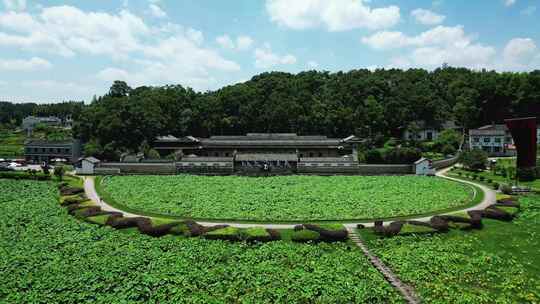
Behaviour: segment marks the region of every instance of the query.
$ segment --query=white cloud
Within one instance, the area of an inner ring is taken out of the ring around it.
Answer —
[[[528,7],[524,9],[520,12],[522,15],[529,16],[533,15],[536,11],[536,6],[532,5],[528,6]]]
[[[235,47],[235,45],[232,39],[227,35],[223,35],[216,38],[216,42],[222,47],[228,49],[234,49]]]
[[[228,49],[240,51],[242,51],[250,49],[253,43],[254,42],[252,38],[248,36],[238,36],[235,42],[229,35],[225,34],[216,38],[216,42],[223,48]]]
[[[33,16],[26,13],[9,13],[0,14],[0,45],[9,45],[28,50],[42,50],[64,56],[72,56],[79,52],[96,55],[107,54],[116,58],[120,58],[138,49],[141,37],[150,34],[150,28],[138,17],[125,10],[116,15],[92,12],[87,13],[70,6],[45,7],[38,16]],[[11,29],[12,33],[4,32]]]
[[[4,7],[9,11],[22,11],[26,9],[26,0],[3,0]]]
[[[508,70],[526,70],[540,55],[538,52],[538,49],[535,42],[529,38],[514,38],[509,41],[504,48],[502,53],[503,57],[502,64],[502,68]]]
[[[336,0],[332,1],[324,0],[266,0],[266,9],[272,21],[282,26],[298,30],[303,29],[323,27],[330,31],[343,31],[357,28],[378,29],[391,27],[397,24],[400,19],[400,9],[396,6],[390,6],[379,8],[372,8],[367,5],[370,1],[360,0]]]
[[[154,3],[150,3],[152,4],[149,4],[149,11],[151,15],[157,18],[163,18],[167,17],[167,14],[161,7]]]
[[[266,45],[262,48],[256,48],[254,53],[255,57],[255,67],[265,69],[267,69],[277,65],[286,65],[295,64],[297,60],[296,57],[290,54],[284,55],[280,55],[273,53],[269,45]]]
[[[315,61],[308,61],[307,65],[308,65],[309,68],[313,69],[317,69],[319,66],[319,64]]]
[[[236,42],[238,51],[239,50],[246,50],[250,49],[254,41],[251,37],[247,36],[241,36],[237,37],[237,42]]]
[[[402,67],[416,66],[430,68],[440,66],[444,63],[456,66],[462,66],[472,68],[480,68],[489,66],[493,57],[496,53],[495,48],[476,43],[474,37],[465,34],[462,26],[448,27],[442,26],[439,26],[415,36],[409,36],[399,32],[391,32],[385,31],[376,33],[370,36],[362,38],[362,42],[375,49],[384,50],[396,48],[412,48],[411,52],[405,54],[392,59],[391,66]]]
[[[507,7],[513,6],[516,2],[516,0],[504,0],[504,5]]]
[[[0,59],[0,70],[11,71],[30,71],[50,68],[53,65],[48,61],[38,57],[33,57],[28,60],[20,59],[10,60]]]
[[[46,7],[36,14],[9,12],[0,13],[0,46],[16,48],[24,51],[43,52],[69,57],[84,55],[94,55],[114,59],[114,64],[104,68],[95,76],[93,81],[108,81],[114,78],[125,78],[133,76],[138,84],[161,85],[171,83],[179,83],[203,90],[216,88],[217,83],[214,74],[221,71],[232,72],[240,70],[240,66],[235,62],[224,58],[216,51],[205,46],[203,32],[169,22],[158,25],[151,25],[125,9],[118,13],[86,12],[71,6],[57,6],[55,7]],[[237,46],[244,48],[251,44],[243,39]],[[149,4],[159,4],[156,0]]]
[[[429,10],[418,8],[420,9],[416,9],[411,12],[411,16],[415,17],[416,22],[425,25],[434,25],[442,23],[445,19],[446,18],[444,15],[440,15],[433,12]]]

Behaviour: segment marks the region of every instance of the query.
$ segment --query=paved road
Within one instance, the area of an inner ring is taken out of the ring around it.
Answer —
[[[445,176],[443,175],[451,168],[447,168],[437,172],[436,175],[439,177],[464,183],[474,185],[480,188],[484,191],[484,198],[482,202],[476,206],[452,212],[446,213],[444,214],[448,214],[472,210],[482,210],[496,202],[496,192],[492,189],[480,184],[474,183],[469,181],[465,181]],[[123,211],[107,204],[106,202],[101,199],[95,190],[94,177],[84,177],[84,187],[87,197],[100,206],[102,210],[119,212],[123,213],[125,217],[133,217],[144,216]],[[292,228],[297,224],[267,224],[245,223],[223,222],[211,222],[197,221],[199,224],[207,226],[222,224],[226,224],[234,227],[243,228],[260,227],[272,229],[288,229]],[[357,224],[362,224],[367,227],[371,227],[375,224],[372,222],[360,222],[358,223],[348,223],[343,225],[347,228],[356,228]],[[432,216],[426,216],[428,217],[415,218],[409,220],[425,221],[425,222],[429,221]],[[393,221],[388,221],[383,224],[388,224]]]

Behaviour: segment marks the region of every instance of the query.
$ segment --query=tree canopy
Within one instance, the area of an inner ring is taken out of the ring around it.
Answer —
[[[396,69],[371,71],[364,69],[333,73],[328,72],[308,71],[293,74],[281,72],[262,73],[243,83],[227,86],[215,91],[198,92],[180,85],[169,85],[158,87],[146,86],[131,88],[124,82],[115,81],[108,94],[96,98],[83,109],[75,125],[75,134],[85,142],[92,143],[90,148],[99,148],[111,151],[137,151],[143,141],[152,142],[156,136],[170,134],[176,136],[240,135],[249,132],[294,132],[305,135],[318,134],[336,137],[343,137],[353,134],[383,143],[390,137],[398,137],[416,120],[435,127],[447,120],[454,120],[465,128],[471,128],[494,122],[501,122],[506,118],[522,116],[532,116],[540,114],[540,71],[524,73],[500,73],[493,71],[475,71],[463,68],[444,67],[433,71],[418,69],[400,70]]]

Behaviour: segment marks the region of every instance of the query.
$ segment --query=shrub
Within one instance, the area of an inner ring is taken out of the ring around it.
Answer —
[[[217,239],[234,241],[238,241],[242,239],[241,232],[240,234],[240,229],[235,227],[225,227],[227,228],[223,228],[208,232],[203,235],[204,238],[211,239]]]
[[[365,158],[367,163],[372,164],[380,164],[384,163],[383,157],[381,152],[379,150],[375,149],[371,149],[366,152]]]
[[[487,179],[487,181],[486,179],[487,183],[491,183],[494,181],[491,179]]]
[[[441,232],[446,232],[450,229],[449,228],[448,222],[439,216],[433,216],[430,220],[431,227]]]
[[[492,184],[492,186],[494,190],[498,190],[499,188],[499,183],[495,182]]]
[[[64,166],[60,166],[55,166],[53,171],[53,175],[57,177],[58,180],[62,180],[63,175],[65,174],[65,170]]]
[[[442,153],[445,155],[452,155],[456,153],[456,148],[451,145],[446,145],[442,147],[441,152]]]
[[[508,195],[512,195],[512,189],[511,185],[505,184],[503,184],[500,188],[501,192]]]
[[[293,232],[292,237],[291,235],[291,240],[297,242],[303,242],[316,241],[319,239],[319,235],[320,236],[318,232],[306,229],[302,230]]]
[[[484,181],[485,179],[485,177],[483,176],[478,176],[478,177],[480,181]]]
[[[340,224],[336,224],[334,225],[330,224],[326,225],[322,225],[304,224],[305,228],[319,233],[322,240],[329,241],[343,241],[347,239],[348,233],[344,226]]]
[[[482,150],[478,149],[472,149],[474,150],[462,152],[459,157],[459,162],[461,163],[467,168],[471,170],[481,170],[486,168],[487,158],[488,157],[486,152]]]
[[[384,156],[385,163],[392,164],[410,164],[421,158],[422,155],[420,149],[410,148],[394,148],[387,151]]]

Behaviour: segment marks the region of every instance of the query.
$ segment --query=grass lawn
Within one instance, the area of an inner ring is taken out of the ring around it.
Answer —
[[[413,235],[388,238],[379,238],[366,229],[360,231],[369,248],[397,273],[402,280],[414,286],[426,303],[540,303],[540,236],[540,195],[531,195],[520,199],[522,210],[517,218],[512,222],[503,222],[486,219],[483,220],[484,226],[482,230],[467,231],[453,230],[449,233],[430,236]]]
[[[0,264],[0,303],[260,303],[402,303],[400,296],[371,265],[358,249],[347,243],[300,244],[282,241],[254,244],[169,236],[154,238],[136,232],[102,227],[75,219],[59,206],[57,191],[53,182],[19,181],[0,179],[0,246],[1,257]],[[104,218],[94,217],[99,223]]]
[[[215,177],[187,175],[175,176],[117,176],[106,178],[103,185],[98,185],[98,190],[105,200],[125,210],[151,215],[163,215],[195,218],[267,221],[286,221],[343,220],[368,219],[414,215],[460,207],[471,202],[473,192],[470,186],[438,178],[414,176],[284,176],[258,178],[252,177],[224,176]]]

